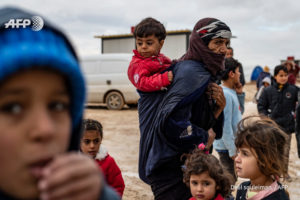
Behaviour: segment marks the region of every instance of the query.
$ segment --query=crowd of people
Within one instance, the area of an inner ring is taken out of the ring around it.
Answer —
[[[242,119],[245,95],[243,88],[245,81],[242,65],[233,56],[233,50],[230,46],[231,30],[224,22],[214,18],[203,18],[196,23],[190,37],[188,50],[181,58],[172,61],[160,52],[166,37],[164,25],[154,18],[149,17],[141,21],[135,28],[136,49],[128,70],[128,77],[140,94],[138,108],[140,128],[139,175],[144,182],[150,185],[155,199],[193,200],[252,199],[289,199],[288,193],[281,183],[283,179],[291,180],[288,171],[288,165],[291,136],[296,130],[299,146],[299,122],[300,108],[296,107],[298,100],[298,88],[295,84],[298,72],[292,61],[275,67],[273,81],[267,76],[262,79],[262,87],[257,99],[257,108],[261,116],[254,116]],[[0,172],[0,199],[6,200],[21,199],[40,199],[44,200],[65,199],[113,200],[122,198],[125,186],[121,171],[113,158],[101,144],[104,136],[102,124],[95,119],[83,119],[85,95],[85,83],[75,51],[66,36],[57,28],[46,21],[42,30],[34,32],[31,28],[13,29],[5,28],[4,24],[8,19],[32,17],[34,14],[15,8],[5,8],[0,10],[1,27],[0,36],[1,43],[0,84],[0,128],[1,163]],[[231,193],[238,177],[250,179],[238,186],[236,196]],[[211,154],[212,148],[217,151],[219,158]]]
[[[288,193],[279,181],[283,180],[292,181],[288,173],[288,165],[291,135],[295,130],[295,113],[298,100],[298,88],[295,84],[295,66],[289,62],[275,67],[274,78],[270,74],[267,67],[257,81],[258,93],[255,98],[260,116],[243,119],[245,93],[243,89],[245,82],[242,65],[233,56],[233,48],[229,47],[231,35],[230,27],[216,18],[205,18],[198,21],[191,34],[187,53],[177,60],[171,61],[160,52],[166,36],[163,25],[158,21],[152,18],[146,18],[139,23],[134,31],[137,49],[128,69],[128,77],[140,94],[139,107],[139,117],[141,137],[140,141],[139,172],[140,177],[143,181],[151,186],[155,199],[188,199],[192,200],[207,199],[234,199],[230,186],[234,185],[238,177],[251,179],[237,187],[236,199],[289,199]],[[206,151],[214,149],[218,152],[220,162],[213,155],[204,153],[200,150],[194,150],[201,142],[206,144]],[[153,88],[150,92],[144,88],[149,85]]]

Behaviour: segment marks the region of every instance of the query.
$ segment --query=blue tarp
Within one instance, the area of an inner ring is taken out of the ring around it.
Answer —
[[[263,70],[264,69],[260,66],[256,66],[253,70],[251,75],[251,79],[249,80],[253,81],[256,81],[259,75]]]

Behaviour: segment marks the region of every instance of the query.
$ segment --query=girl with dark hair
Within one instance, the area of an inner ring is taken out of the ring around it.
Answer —
[[[186,185],[190,188],[192,196],[194,196],[189,200],[222,200],[230,194],[231,190],[232,179],[230,174],[225,170],[222,167],[218,159],[214,156],[210,154],[206,154],[200,149],[195,149],[193,153],[187,156],[184,167],[184,171],[183,180]]]
[[[236,199],[239,200],[276,200],[274,199],[283,200],[288,200],[289,198],[284,186],[279,182],[279,178],[287,176],[287,169],[285,165],[287,158],[284,153],[285,151],[287,136],[278,126],[275,122],[268,118],[252,117],[254,116],[243,119],[239,124],[238,127],[237,137],[235,141],[235,144],[237,148],[237,156],[235,159],[235,165],[237,176],[244,178],[249,178],[250,180],[243,183],[238,187]]]

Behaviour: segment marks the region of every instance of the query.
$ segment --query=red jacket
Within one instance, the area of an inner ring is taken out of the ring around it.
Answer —
[[[115,161],[107,152],[103,147],[100,147],[100,148],[95,160],[99,166],[99,167],[102,171],[105,177],[107,183],[117,191],[121,197],[122,197],[125,186],[123,178],[120,170]]]
[[[168,72],[161,74],[159,73],[169,67],[171,64],[171,60],[162,54],[157,55],[159,56],[154,56],[147,58],[141,56],[137,51],[138,50],[133,50],[134,54],[134,55],[130,63],[128,70],[128,75],[129,79],[136,88],[142,91],[147,92],[157,91],[162,89],[170,84],[170,82],[168,79]]]
[[[219,193],[216,198],[213,200],[224,200],[224,199]],[[188,200],[196,200],[196,198],[194,197],[192,197]]]

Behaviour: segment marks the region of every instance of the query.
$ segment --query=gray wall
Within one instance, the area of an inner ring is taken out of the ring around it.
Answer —
[[[176,59],[179,58],[186,52],[187,48],[188,40],[187,36],[188,37],[186,33],[182,34],[170,35],[167,35],[163,48],[162,47],[161,53],[165,54],[167,56],[172,59]],[[135,49],[135,41],[133,37],[126,37],[124,38],[102,38],[102,51],[101,51],[103,54],[108,53],[132,53],[132,50]]]

